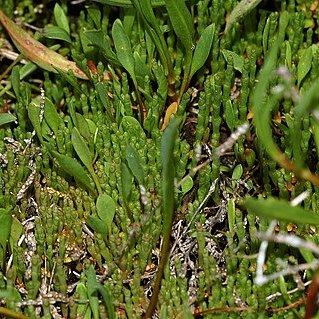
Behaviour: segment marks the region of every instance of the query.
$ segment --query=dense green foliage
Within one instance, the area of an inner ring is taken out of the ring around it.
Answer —
[[[316,2],[297,0],[275,1],[199,0],[133,1],[119,0],[45,2],[0,0],[2,28],[0,46],[13,56],[13,64],[4,53],[0,71],[0,100],[2,107],[0,118],[0,297],[3,301],[0,313],[5,317],[26,318],[138,318],[157,314],[161,318],[268,318],[303,318],[305,310],[306,289],[318,265],[316,248],[319,201],[317,167],[319,144],[318,104],[319,90],[318,8]],[[256,276],[263,282],[256,256],[262,253],[257,231],[266,232],[272,218],[279,219],[274,229],[293,236],[276,244],[271,230],[263,238],[269,242],[267,258],[263,267],[267,274],[278,274],[258,286],[254,280]],[[305,191],[309,192],[300,206],[288,203]],[[305,238],[299,246],[291,238]],[[15,43],[22,55],[14,57]],[[18,20],[12,24],[4,15]],[[248,133],[242,125],[249,122]],[[301,263],[309,263],[303,268],[297,268]]]

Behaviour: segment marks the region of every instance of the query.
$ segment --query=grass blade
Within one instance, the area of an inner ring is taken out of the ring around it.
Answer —
[[[144,318],[151,318],[154,310],[156,306],[160,289],[165,266],[169,255],[170,239],[173,221],[174,207],[174,190],[175,192],[174,183],[175,174],[174,155],[175,142],[178,134],[178,128],[181,122],[181,118],[176,118],[172,120],[162,136],[161,147],[162,175],[163,210],[163,242],[161,252],[161,258],[154,284],[152,296]]]
[[[272,219],[276,219],[288,222],[300,224],[319,224],[319,215],[311,211],[296,206],[296,207],[291,206],[291,204],[285,200],[278,199],[272,198],[262,199],[248,198],[243,203],[244,207],[250,212],[256,215],[266,217]]]
[[[185,0],[166,0],[166,8],[171,22],[174,30],[178,38],[184,46],[186,53],[191,52],[192,48],[192,41],[194,33],[194,25],[193,20],[189,11],[184,1]]]
[[[134,82],[135,76],[135,64],[134,57],[132,51],[130,40],[126,33],[121,21],[118,19],[116,19],[113,25],[112,30],[112,35],[117,55],[118,60],[130,75]]]
[[[209,55],[214,38],[215,28],[215,26],[216,25],[212,24],[207,27],[206,27],[201,36],[197,44],[195,49],[191,66],[190,76],[190,80],[194,74],[203,66],[207,59]]]

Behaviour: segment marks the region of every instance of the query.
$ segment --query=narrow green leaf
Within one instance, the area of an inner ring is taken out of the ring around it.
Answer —
[[[15,246],[18,242],[21,237],[21,236],[25,231],[25,229],[21,222],[15,217],[13,217],[12,220],[10,235],[10,243],[11,247]]]
[[[53,103],[47,97],[45,101],[44,112],[44,117],[47,123],[55,134],[59,133],[58,132],[59,127],[64,124],[62,119],[59,115]]]
[[[94,136],[97,133],[98,129],[97,125],[92,120],[85,118],[86,123],[87,122],[89,129],[90,134]]]
[[[90,319],[91,317],[91,308],[86,306],[88,305],[79,303],[77,306],[77,315],[82,318],[85,319]],[[87,287],[81,282],[77,284],[76,289],[76,294],[78,295],[78,299],[81,300],[88,300]]]
[[[132,1],[130,0],[94,0],[94,1],[107,5],[125,7],[132,7],[133,5]],[[152,7],[156,7],[165,6],[165,0],[151,0],[151,3]]]
[[[223,55],[227,63],[230,63],[230,60],[232,60],[232,65],[233,63],[234,69],[235,69],[242,73],[244,64],[244,60],[243,57],[240,56],[234,52],[227,50],[223,49],[222,52]]]
[[[64,79],[70,84],[71,84],[77,93],[86,95],[86,92],[83,91],[80,86],[75,75],[71,72],[69,71],[67,72],[57,67],[54,67],[56,72]]]
[[[300,85],[302,81],[306,76],[310,70],[311,69],[312,61],[313,54],[312,53],[313,51],[311,46],[306,49],[305,49],[300,58],[297,69],[298,86],[300,87]]]
[[[189,176],[185,179],[183,179],[181,185],[182,189],[182,193],[185,194],[191,190],[193,186],[193,180],[191,176]]]
[[[263,47],[263,51],[264,55],[266,55],[268,48],[268,42],[270,27],[270,16],[269,16],[266,21],[266,22],[263,32],[262,41]]]
[[[136,150],[130,145],[127,145],[126,150],[126,159],[128,163],[128,165],[134,176],[137,180],[139,184],[143,185],[144,183],[145,176],[143,168],[141,162],[142,162],[140,157]]]
[[[319,224],[319,215],[311,211],[304,209],[300,207],[294,207],[288,202],[284,200],[280,199],[271,198],[263,199],[247,198],[243,203],[245,208],[250,212],[256,215],[272,219],[276,219],[288,222],[300,224]]]
[[[20,69],[20,80],[22,80],[33,72],[38,68],[34,63],[30,62],[26,63],[28,64],[23,65]]]
[[[63,170],[68,174],[73,177],[84,186],[88,189],[94,192],[94,189],[91,184],[89,176],[85,170],[79,163],[78,161],[65,155],[60,154],[57,152],[53,150],[48,147],[49,150],[52,155],[56,160],[58,164],[61,168]]]
[[[282,153],[279,148],[276,144],[273,139],[273,135],[272,130],[270,126],[270,120],[271,110],[273,106],[273,101],[274,97],[270,96],[267,100],[266,95],[265,97],[272,73],[276,66],[279,43],[280,42],[276,41],[271,49],[258,78],[258,82],[255,88],[252,98],[253,107],[254,115],[254,120],[256,128],[256,132],[258,137],[262,143],[268,153],[274,160],[278,161],[282,161]]]
[[[146,308],[145,318],[151,318],[157,303],[164,271],[170,252],[170,242],[173,222],[174,206],[174,190],[175,192],[174,183],[175,174],[174,155],[174,149],[177,136],[179,131],[178,129],[181,122],[181,118],[176,117],[168,125],[163,134],[161,141],[161,151],[162,173],[162,179],[161,186],[163,198],[162,199],[163,223],[163,237],[161,251],[161,257],[156,277],[154,282],[152,295],[147,310]]]
[[[215,26],[216,25],[212,24],[207,27],[206,27],[197,43],[193,56],[191,67],[190,76],[190,78],[203,66],[206,61],[208,57],[213,43],[215,30]]]
[[[122,65],[130,75],[134,82],[135,76],[135,70],[134,63],[135,63],[132,51],[130,40],[126,33],[121,21],[117,18],[113,24],[112,31],[112,35],[118,59]]]
[[[165,0],[167,11],[174,30],[178,38],[181,42],[185,48],[186,52],[190,52],[192,49],[192,43],[194,32],[194,23],[191,15],[186,5],[184,0]]]
[[[123,163],[122,162],[121,169],[122,167],[121,172],[122,190],[124,199],[128,202],[130,199],[133,186],[133,176],[131,172],[127,166]]]
[[[7,113],[1,113],[0,116],[0,126],[16,121],[17,119],[14,115]]]
[[[43,145],[44,143],[44,141],[42,136],[42,132],[41,125],[39,117],[40,113],[40,108],[33,103],[30,103],[28,107],[28,115],[31,122],[33,126],[39,140]]]
[[[285,59],[285,63],[286,67],[290,70],[292,69],[292,57],[291,46],[289,41],[285,41],[286,47]]]
[[[112,49],[107,37],[106,36],[104,32],[100,30],[89,30],[84,32],[85,35],[91,43],[92,46],[94,46],[98,47],[101,51],[105,58],[114,64],[119,65],[120,63],[116,55]]]
[[[66,42],[71,43],[72,42],[70,37],[68,33],[63,29],[57,26],[50,26],[48,25],[44,27],[44,35],[46,38],[53,39],[61,40]]]
[[[227,211],[228,225],[230,233],[234,233],[235,232],[236,216],[235,200],[234,199],[230,199],[228,202]]]
[[[87,11],[89,16],[93,21],[96,28],[101,28],[101,15],[103,11],[99,8],[94,7],[90,7],[86,9],[88,10]]]
[[[301,96],[298,103],[295,108],[295,117],[293,123],[293,128],[291,131],[291,137],[294,142],[292,146],[294,158],[294,162],[296,166],[297,171],[306,165],[305,157],[306,155],[302,150],[301,144],[302,136],[302,123],[304,116],[310,112],[319,102],[319,82],[315,80],[308,90],[303,94]],[[287,116],[288,120],[290,118]]]
[[[139,121],[135,118],[131,116],[124,116],[121,122],[120,127],[123,131],[128,133],[129,135],[132,134],[131,136],[137,136],[140,140],[141,141],[145,141],[146,139],[146,135]]]
[[[93,229],[93,231],[98,233],[105,237],[107,236],[108,230],[106,226],[100,218],[93,216],[89,216],[88,220],[87,221],[88,226]]]
[[[116,206],[114,201],[110,196],[106,194],[103,194],[98,197],[96,205],[97,211],[97,213],[100,218],[104,223],[106,225],[108,232],[111,228],[116,209]]]
[[[97,293],[95,288],[97,283],[96,278],[96,274],[93,266],[91,265],[90,265],[86,272],[87,278],[87,289],[89,300],[89,304],[93,314],[93,318],[95,319],[99,319],[100,318],[99,313],[99,302]]]
[[[11,209],[0,208],[0,244],[2,247],[2,249],[5,249],[7,241],[9,238],[10,233],[11,229],[12,221],[12,213]],[[0,261],[1,263],[2,261],[2,260]]]
[[[112,120],[113,117],[111,111],[111,104],[109,100],[110,99],[107,93],[105,85],[101,82],[97,82],[95,85],[95,88],[102,103],[106,111],[106,115],[107,115],[109,120]]]
[[[111,294],[107,288],[107,287],[99,283],[96,283],[95,288],[101,294],[107,310],[108,316],[108,318],[113,319],[117,318],[116,317],[116,314],[114,308],[114,306],[112,302]]]
[[[232,179],[235,180],[239,180],[242,176],[243,172],[243,168],[241,164],[237,164],[239,165],[236,165],[233,171],[232,175]]]
[[[72,144],[77,154],[91,175],[97,188],[99,194],[102,194],[102,191],[100,183],[98,178],[94,171],[93,166],[93,155],[84,139],[81,135],[76,127],[74,127],[72,131],[72,135],[71,138]],[[79,124],[78,122],[77,125]]]
[[[149,55],[147,56],[150,61],[153,57],[152,48],[156,47],[159,54],[160,59],[165,70],[166,75],[171,77],[173,73],[173,69],[168,50],[166,41],[157,19],[154,13],[151,0],[145,0],[142,2],[138,0],[132,0],[133,5],[138,13],[142,18],[145,26],[146,34],[146,44]],[[139,70],[137,66],[135,66],[135,70]]]
[[[70,29],[68,19],[64,11],[58,3],[56,3],[54,9],[54,17],[57,25],[62,29],[68,34],[70,34]]]
[[[229,129],[232,131],[235,129],[235,125],[236,117],[234,107],[231,100],[227,100],[225,104],[225,108],[224,113],[226,123]]]
[[[150,69],[149,67],[138,52],[136,50],[133,54],[135,63],[136,75],[137,79],[139,80],[140,86],[144,87],[144,82],[145,76],[151,77]]]
[[[10,78],[12,86],[13,89],[16,97],[18,101],[19,101],[21,97],[20,84],[21,86],[20,79],[20,73],[19,69],[20,69],[18,65],[14,66],[11,72],[11,78]]]
[[[174,180],[175,176],[174,153],[174,149],[175,143],[178,133],[178,128],[181,122],[181,118],[175,118],[171,120],[168,126],[165,130],[161,142],[161,149],[162,173],[162,181],[163,203],[163,233],[166,237],[170,232],[173,218],[174,206]]]
[[[93,158],[93,157],[86,143],[76,127],[74,127],[72,131],[72,135],[71,138],[72,144],[77,154],[86,168],[90,171],[92,170]]]
[[[231,13],[228,19],[226,24],[225,33],[227,33],[230,28],[243,17],[255,8],[261,1],[262,0],[241,0],[236,6]]]
[[[76,127],[81,136],[85,139],[85,142],[88,143],[89,149],[91,150],[90,146],[93,146],[93,141],[92,134],[90,130],[89,125],[87,121],[82,114],[76,112],[75,114],[76,120]],[[95,123],[93,122],[92,122],[93,124]]]

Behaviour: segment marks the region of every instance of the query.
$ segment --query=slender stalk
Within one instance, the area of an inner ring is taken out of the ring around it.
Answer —
[[[169,256],[170,248],[170,237],[171,233],[170,232],[166,234],[164,234],[162,247],[161,252],[161,258],[158,269],[153,288],[153,290],[149,305],[145,314],[144,319],[149,318],[151,318],[157,303],[160,290],[161,286],[161,283],[165,267]],[[172,219],[169,225],[170,230],[172,227]]]
[[[23,319],[30,319],[30,318],[24,315],[11,310],[4,307],[0,307],[0,314],[6,315],[5,316],[6,318],[10,318]]]

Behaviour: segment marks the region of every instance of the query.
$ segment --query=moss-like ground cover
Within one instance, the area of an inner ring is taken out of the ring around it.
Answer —
[[[0,1],[0,57],[0,100],[1,104],[0,125],[0,318],[33,318],[311,318],[316,315],[317,274],[319,249],[317,245],[318,204],[319,94],[318,2],[306,0],[267,1],[255,0],[148,0],[50,1]]]

